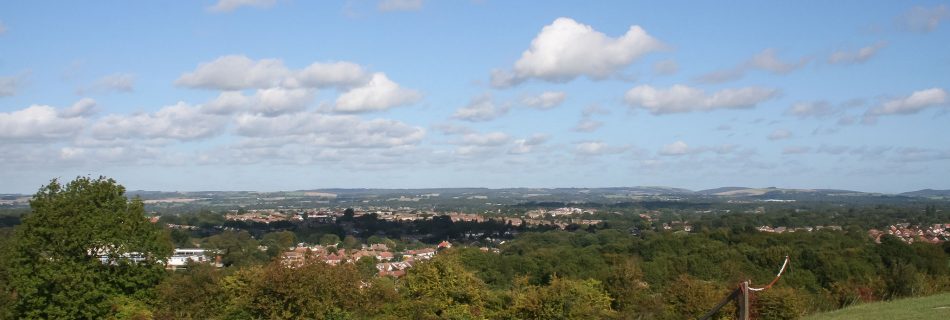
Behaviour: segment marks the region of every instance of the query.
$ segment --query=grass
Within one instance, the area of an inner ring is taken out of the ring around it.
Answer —
[[[950,319],[950,292],[941,294],[917,298],[910,298],[884,302],[861,304],[830,312],[812,315],[804,319],[808,320],[841,319],[843,320],[854,319],[881,319],[894,320],[917,319]]]

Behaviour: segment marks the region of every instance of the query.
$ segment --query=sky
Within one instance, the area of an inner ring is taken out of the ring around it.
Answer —
[[[203,190],[275,191],[325,188],[570,187],[668,186],[695,190],[726,186],[841,189],[893,193],[929,188],[950,188],[950,3],[935,1],[731,1],[727,3],[708,1],[502,1],[370,0],[42,1],[0,1],[0,193],[32,193],[52,179],[70,180],[78,176],[109,176],[132,190],[194,191]]]

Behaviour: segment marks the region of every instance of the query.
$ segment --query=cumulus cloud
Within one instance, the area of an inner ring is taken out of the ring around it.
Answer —
[[[380,0],[377,6],[377,9],[384,12],[395,11],[411,11],[420,10],[423,6],[423,0]]]
[[[888,100],[878,106],[867,111],[865,115],[865,121],[873,121],[875,117],[886,115],[904,115],[917,113],[928,108],[946,105],[948,93],[943,89],[937,87],[928,89],[917,91],[906,97]]]
[[[270,88],[257,91],[254,97],[254,103],[250,108],[251,111],[261,113],[267,115],[275,115],[294,112],[303,110],[313,99],[313,91],[305,89],[294,89]]]
[[[525,154],[530,153],[536,149],[539,146],[547,142],[550,136],[543,134],[535,134],[527,138],[519,139],[514,140],[512,147],[508,151],[509,154]]]
[[[71,137],[76,135],[84,128],[86,120],[78,114],[59,111],[55,108],[45,105],[32,105],[24,109],[6,113],[0,111],[0,139],[15,141],[40,141]]]
[[[545,110],[546,109],[550,109],[558,106],[565,100],[567,96],[565,92],[555,91],[546,91],[536,96],[532,96],[526,97],[522,99],[522,103],[529,107]]]
[[[433,129],[442,133],[446,135],[454,135],[470,133],[475,132],[475,130],[467,126],[462,125],[458,125],[450,123],[439,123],[432,126]]]
[[[509,140],[509,136],[502,132],[492,132],[483,134],[477,133],[471,133],[463,135],[461,141],[459,141],[459,144],[480,146],[498,146],[507,143]]]
[[[529,49],[524,52],[511,70],[496,70],[492,72],[492,85],[496,87],[506,87],[517,84],[531,78],[554,82],[566,82],[581,76],[586,76],[592,79],[604,79],[630,64],[643,55],[663,49],[664,45],[639,26],[631,26],[624,35],[614,38],[595,30],[591,26],[579,23],[572,19],[563,17],[544,27],[532,41]]]
[[[269,7],[274,5],[278,0],[219,0],[214,5],[207,8],[209,11],[218,13],[225,12],[230,12],[235,10],[241,7]]]
[[[752,58],[748,63],[751,68],[767,71],[776,74],[785,74],[802,67],[803,66],[808,63],[808,59],[802,58],[796,62],[785,62],[777,57],[776,50],[770,48],[752,57]]]
[[[334,110],[338,112],[351,113],[356,113],[386,110],[390,108],[414,103],[421,99],[422,95],[418,92],[414,90],[404,88],[392,81],[383,73],[375,73],[369,82],[362,86],[354,88],[344,93],[337,98]]]
[[[726,89],[715,92],[710,95],[703,90],[683,85],[675,85],[667,89],[658,89],[648,85],[641,85],[627,91],[624,98],[626,103],[632,107],[643,108],[655,115],[701,111],[710,111],[718,109],[734,109],[753,108],[759,103],[770,99],[778,95],[778,91],[773,89],[754,87],[749,87],[734,89]]]
[[[126,73],[114,73],[116,74],[111,74],[98,79],[92,84],[87,87],[77,90],[80,94],[89,93],[100,93],[123,92],[132,92],[134,89],[136,79],[135,75]]]
[[[776,129],[766,137],[770,140],[780,140],[787,139],[792,137],[792,133],[788,130],[784,129]]]
[[[690,148],[685,142],[681,141],[677,141],[670,144],[663,146],[658,154],[669,156],[673,156],[684,155],[690,153]]]
[[[88,117],[93,115],[96,111],[96,101],[90,98],[83,98],[75,103],[70,107],[66,109],[60,111],[59,114],[62,117],[67,118]]]
[[[246,96],[240,91],[223,91],[215,99],[202,106],[202,111],[206,113],[224,115],[236,113],[247,110],[252,103],[252,99],[250,97]]]
[[[671,59],[657,61],[653,66],[653,70],[654,74],[659,75],[672,75],[678,73],[679,67],[676,61]]]
[[[227,91],[220,93],[218,97],[201,107],[203,113],[222,115],[232,114],[240,112],[246,112],[257,113],[269,116],[280,115],[280,114],[298,112],[304,110],[314,98],[314,94],[313,90],[307,89],[298,89],[270,88],[257,90],[253,96],[246,96],[239,91]]]
[[[731,144],[727,144],[712,146],[707,146],[693,147],[682,141],[679,140],[672,143],[665,145],[659,150],[658,154],[662,156],[677,156],[692,155],[706,153],[713,153],[722,155],[732,153],[736,151],[736,146]]]
[[[255,139],[258,143],[269,146],[280,145],[288,142],[327,147],[348,148],[388,148],[407,145],[413,145],[419,143],[425,135],[425,130],[396,120],[380,119],[364,120],[356,116],[344,115],[327,115],[314,112],[306,112],[295,114],[286,114],[274,117],[267,117],[262,115],[242,114],[235,119],[237,135]]]
[[[581,119],[578,123],[573,129],[574,131],[583,132],[591,132],[595,131],[601,127],[604,123],[603,122],[590,119]]]
[[[127,115],[109,115],[102,118],[91,127],[91,133],[96,139],[105,140],[127,139],[132,138],[157,139],[170,139],[184,141],[194,140],[211,137],[221,132],[227,124],[227,118],[204,113],[197,107],[188,105],[182,101],[177,104],[164,107],[153,113],[143,113]]]
[[[896,22],[899,28],[906,31],[925,33],[933,31],[938,27],[941,22],[950,18],[950,8],[945,4],[941,4],[933,7],[915,6],[903,14],[896,18]]]
[[[794,104],[785,111],[786,115],[794,116],[800,118],[809,118],[807,117],[821,118],[835,114],[836,112],[832,105],[826,101],[817,101],[813,102],[799,102]]]
[[[281,60],[275,59],[264,59],[256,61],[242,55],[226,55],[209,62],[199,64],[195,71],[183,74],[175,83],[176,85],[194,88],[225,90],[239,90],[251,88],[269,88],[277,86],[281,81],[290,75],[290,71],[286,68]]]
[[[585,117],[589,117],[595,115],[606,115],[610,114],[610,111],[604,108],[598,104],[592,104],[585,107],[582,111],[582,115]]]
[[[582,142],[575,145],[575,153],[579,155],[599,155],[607,153],[610,153],[610,147],[607,143],[599,141],[589,141],[587,142]]]
[[[750,59],[736,66],[729,68],[715,71],[699,76],[695,80],[702,83],[722,83],[737,80],[745,76],[746,73],[751,70],[760,70],[775,74],[786,74],[798,69],[808,64],[810,59],[804,57],[795,62],[786,62],[779,58],[776,50],[772,48],[768,48],[750,58]]]
[[[452,117],[461,120],[476,122],[480,122],[493,120],[507,113],[509,108],[506,106],[497,106],[490,94],[486,93],[475,98],[467,105],[456,110]]]
[[[293,80],[300,86],[314,88],[333,87],[331,86],[344,87],[351,87],[366,83],[370,77],[365,68],[356,63],[341,61],[342,62],[314,63],[299,71]]]
[[[832,53],[827,60],[829,64],[851,64],[864,63],[875,55],[880,50],[887,46],[887,42],[879,42],[872,45],[860,48],[856,51],[839,50]]]

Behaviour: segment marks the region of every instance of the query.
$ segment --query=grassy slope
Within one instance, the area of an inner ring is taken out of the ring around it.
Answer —
[[[877,303],[873,303],[858,305],[831,312],[818,314],[810,316],[804,319],[811,320],[836,319],[882,319],[893,320],[916,319],[950,319],[950,293],[945,293],[936,295],[918,298],[913,298]]]

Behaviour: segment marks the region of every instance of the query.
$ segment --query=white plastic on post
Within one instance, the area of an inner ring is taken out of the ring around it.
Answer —
[[[781,267],[775,278],[766,286],[761,288],[755,288],[749,287],[748,289],[751,291],[761,291],[769,288],[777,282],[783,273],[786,268],[789,261],[789,256],[786,256],[782,266]]]

